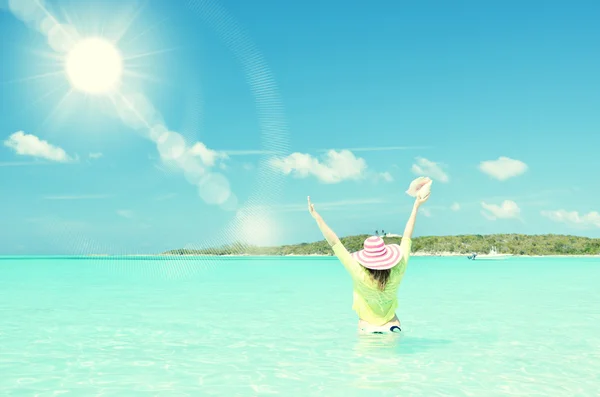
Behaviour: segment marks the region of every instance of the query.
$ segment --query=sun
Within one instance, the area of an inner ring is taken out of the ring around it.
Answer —
[[[119,87],[123,70],[123,60],[119,51],[113,44],[106,40],[101,38],[94,37],[80,40],[72,47],[67,56],[65,67],[68,78],[74,89],[87,93],[96,95],[101,94],[106,94],[114,91]]]

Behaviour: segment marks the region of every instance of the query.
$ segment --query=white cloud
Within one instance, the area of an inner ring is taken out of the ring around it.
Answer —
[[[112,195],[105,194],[101,194],[99,195],[71,195],[51,196],[47,196],[43,198],[46,200],[84,200],[103,199],[113,197]]]
[[[206,148],[206,145],[201,142],[198,142],[190,148],[190,154],[191,154],[200,158],[204,165],[211,167],[214,166],[217,160],[224,160],[228,158],[228,155],[223,152],[218,152],[214,150]]]
[[[567,211],[563,209],[552,211],[541,211],[541,215],[550,219],[556,222],[564,223],[571,226],[576,227],[595,227],[600,228],[600,213],[596,211],[593,211],[586,214],[581,214],[577,211]]]
[[[459,203],[458,202],[454,202],[450,207],[451,210],[456,212],[460,210],[460,208],[461,208]]]
[[[354,152],[361,152],[384,151],[390,151],[407,150],[422,149],[426,149],[430,147],[424,146],[385,146],[383,147],[360,147],[356,148],[336,149],[319,149],[318,152],[327,152],[330,150],[346,150]]]
[[[347,180],[358,180],[364,178],[366,173],[367,165],[365,160],[361,158],[357,158],[352,152],[345,150],[338,152],[334,150],[329,150],[322,161],[310,155],[296,152],[284,158],[280,158],[271,160],[271,164],[287,175],[291,174],[299,178],[304,178],[312,176],[325,183],[338,183]]]
[[[445,183],[449,182],[449,176],[445,173],[440,164],[429,160],[425,158],[416,158],[417,162],[416,164],[413,164],[411,169],[413,173],[422,176],[427,176],[437,181]]]
[[[5,146],[15,151],[15,153],[19,155],[35,157],[57,162],[65,163],[74,160],[61,148],[53,145],[44,140],[39,139],[36,135],[26,134],[22,131],[18,131],[11,135],[4,142]]]
[[[316,152],[323,153],[327,153],[332,150],[337,151],[341,151],[362,152],[387,151],[399,151],[406,150],[427,149],[431,148],[428,146],[386,146],[382,147],[361,147],[351,148],[331,149],[333,148],[325,149],[317,149]],[[263,155],[276,154],[275,152],[266,150],[224,150],[222,152],[230,156],[240,156]]]
[[[427,217],[431,217],[432,215],[431,211],[429,209],[422,207],[419,210],[419,212],[423,214],[423,216]]]
[[[379,174],[379,176],[380,178],[387,182],[393,182],[394,180],[393,176],[388,172],[383,172]]]
[[[104,110],[118,119],[144,137],[155,143],[161,159],[170,169],[180,171],[185,177],[187,181],[198,189],[199,196],[208,203],[222,205],[232,208],[232,203],[237,203],[237,198],[230,190],[229,183],[223,174],[214,172],[209,167],[223,157],[212,152],[203,145],[190,149],[191,140],[186,141],[182,135],[168,129],[163,116],[142,93],[130,93],[124,94],[118,92],[111,96],[109,106],[103,106]],[[28,26],[37,30],[45,36],[50,47],[61,56],[71,50],[81,38],[74,25],[59,22],[59,18],[55,17],[48,8],[45,0],[0,0],[0,3],[8,3],[9,11]],[[255,50],[252,57],[243,57],[245,69],[254,85],[272,81],[271,75],[265,75],[263,61],[259,54]],[[285,128],[281,126],[279,113],[265,110],[259,106],[259,111],[263,112],[262,116],[276,120],[269,131],[274,134],[270,142],[271,146],[285,147]],[[278,103],[278,95],[270,85],[258,101],[271,101],[268,103]],[[227,35],[227,42],[236,48],[235,43],[241,42],[241,35]]]
[[[141,132],[144,137],[154,142],[164,167],[156,166],[160,170],[164,172],[171,172],[175,171],[182,172],[186,180],[191,184],[197,187],[199,196],[207,203],[213,205],[224,205],[237,200],[231,191],[229,182],[225,176],[220,173],[214,172],[211,168],[215,166],[221,166],[221,161],[228,158],[227,154],[210,149],[202,142],[187,143],[182,134],[168,129],[164,122],[160,113],[144,95],[137,93],[126,95],[118,95],[114,104],[117,111],[117,115],[125,124],[134,129]]]
[[[103,153],[98,152],[96,153],[89,153],[88,157],[91,159],[98,159],[102,157],[103,157]]]
[[[483,216],[490,220],[502,219],[519,218],[520,213],[520,209],[517,204],[513,201],[509,200],[504,200],[500,205],[492,204],[488,204],[484,202],[480,202],[483,209],[481,212]]]
[[[134,212],[130,210],[125,209],[121,209],[116,211],[117,215],[118,215],[124,218],[130,219],[134,218]]]
[[[519,176],[527,171],[528,167],[524,162],[506,157],[500,157],[496,160],[484,161],[480,163],[479,168],[482,172],[498,180],[503,181],[513,177]]]
[[[317,211],[324,210],[330,211],[333,210],[343,210],[352,207],[356,207],[374,205],[379,205],[389,203],[389,200],[378,198],[367,198],[363,199],[345,200],[326,202],[313,202]],[[272,208],[275,212],[308,212],[307,205],[305,202],[300,204],[286,204],[278,205]]]
[[[264,150],[225,150],[220,152],[223,153],[228,156],[243,156],[262,155],[275,154],[275,152]]]
[[[198,142],[189,145],[182,135],[167,128],[160,113],[145,96],[139,93],[126,94],[119,94],[112,98],[112,106],[104,109],[110,115],[118,118],[126,125],[135,130],[145,138],[155,143],[160,159],[166,167],[183,173],[188,182],[198,188],[199,196],[210,204],[222,205],[237,201],[230,189],[230,185],[223,175],[215,172],[210,168],[214,166],[222,166],[219,160],[224,160],[228,158],[225,153],[209,149],[205,144]],[[63,149],[54,146],[32,135],[26,135],[21,131],[12,135],[4,144],[14,149],[18,154],[29,155],[58,162],[66,162],[76,160],[69,157]],[[88,158],[92,159],[100,157],[101,153],[89,153]],[[25,0],[33,7],[37,7],[34,0]],[[22,8],[23,13],[30,12]]]

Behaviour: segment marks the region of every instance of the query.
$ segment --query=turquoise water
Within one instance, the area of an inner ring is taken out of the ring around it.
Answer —
[[[403,331],[401,338],[383,336],[359,337],[356,333],[356,318],[351,309],[351,283],[341,264],[330,258],[293,258],[149,259],[6,258],[0,261],[0,395],[5,396],[193,396],[247,396],[276,394],[292,396],[598,396],[600,380],[600,259],[564,259],[518,258],[495,263],[471,261],[462,258],[412,258],[401,289],[399,314]]]

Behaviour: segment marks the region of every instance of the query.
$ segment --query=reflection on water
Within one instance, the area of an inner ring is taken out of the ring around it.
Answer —
[[[558,260],[507,269],[509,264],[479,272],[471,266],[463,271],[442,261],[411,269],[411,283],[406,283],[401,293],[403,330],[400,334],[359,335],[347,279],[340,279],[343,272],[327,260],[281,262],[278,271],[273,271],[273,263],[232,261],[194,278],[166,280],[151,270],[154,263],[139,261],[126,272],[116,273],[113,267],[93,265],[88,261],[34,261],[4,261],[0,269],[0,395],[22,396],[43,395],[66,391],[77,396],[191,395],[254,395],[273,392],[286,396],[486,396],[584,396],[597,394],[600,311],[596,302],[600,301],[600,267]]]
[[[372,393],[377,393],[377,395],[394,390],[407,390],[411,383],[418,381],[415,377],[414,365],[427,366],[426,359],[413,356],[418,353],[441,354],[434,350],[440,350],[450,345],[453,341],[442,339],[435,339],[412,336],[404,332],[397,334],[376,334],[358,335],[354,350],[354,359],[350,361],[349,370],[353,378],[351,385],[354,389],[364,391],[365,395]],[[426,381],[425,377],[422,381]]]
[[[374,334],[358,335],[357,342],[355,348],[356,353],[360,355],[367,355],[380,353],[393,355],[404,354],[412,354],[424,352],[433,349],[442,348],[451,344],[452,340],[425,338],[406,335],[406,333],[392,333],[388,334]]]

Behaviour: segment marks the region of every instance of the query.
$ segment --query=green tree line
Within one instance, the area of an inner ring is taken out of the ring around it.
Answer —
[[[492,235],[425,236],[413,238],[412,245],[412,252],[428,253],[447,252],[459,254],[469,254],[473,253],[484,254],[489,252],[492,247],[496,247],[498,252],[516,255],[600,255],[600,239],[563,235],[551,235],[496,234]],[[332,251],[326,240],[316,242],[272,247],[260,247],[243,244],[234,244],[215,248],[198,250],[190,249],[176,249],[163,253],[167,255],[316,255],[333,255]],[[351,253],[362,249],[364,240],[370,235],[358,235],[341,238],[342,242]],[[387,244],[394,243],[399,245],[401,238],[397,237],[384,237]]]

